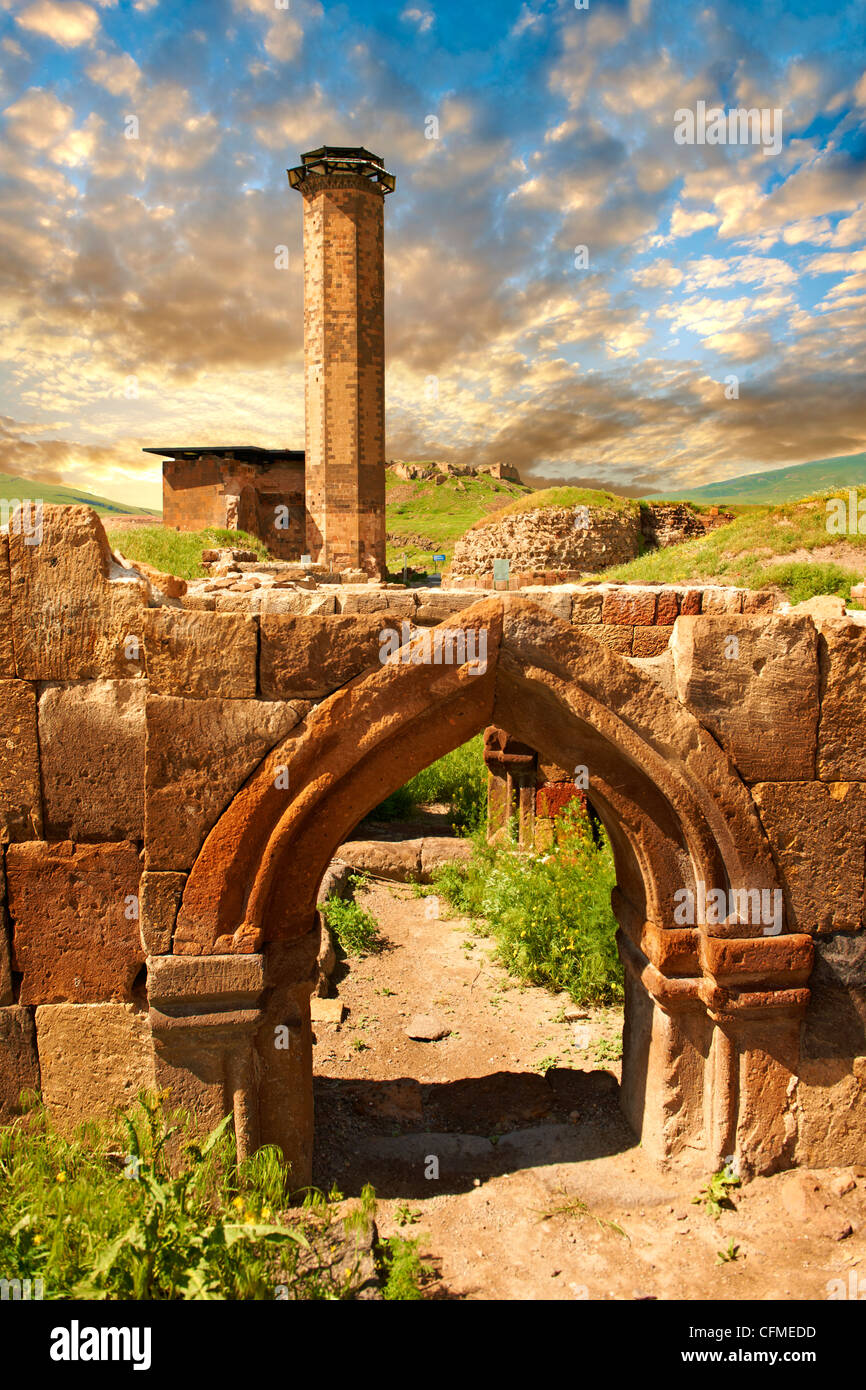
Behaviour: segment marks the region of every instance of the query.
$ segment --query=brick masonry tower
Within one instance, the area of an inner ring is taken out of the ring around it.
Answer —
[[[302,155],[302,165],[288,171],[289,182],[304,198],[304,311],[307,547],[312,557],[337,569],[360,568],[372,575],[385,573],[384,308],[384,197],[396,185],[381,159],[364,149],[327,147]]]

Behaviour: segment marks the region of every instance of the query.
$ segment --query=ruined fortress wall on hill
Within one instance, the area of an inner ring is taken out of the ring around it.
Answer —
[[[471,529],[455,544],[452,562],[453,573],[472,575],[492,570],[494,559],[509,559],[512,572],[532,572],[552,570],[591,572],[630,561],[639,553],[640,522],[637,507],[616,511],[582,507],[544,507],[515,512]]]

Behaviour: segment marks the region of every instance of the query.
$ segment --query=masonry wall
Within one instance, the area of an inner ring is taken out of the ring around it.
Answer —
[[[310,554],[337,569],[360,568],[370,573],[385,573],[384,318],[384,228],[382,187],[354,174],[335,174],[326,176],[310,175],[299,187],[304,199],[304,289],[307,539]]]
[[[202,1122],[231,1108],[237,1059],[194,1037],[184,1063],[171,1008],[185,1018],[218,996],[260,1018],[266,997],[276,999],[292,1035],[285,1112],[301,1134],[309,1131],[307,1075],[309,966],[293,965],[294,993],[273,994],[271,954],[186,956],[176,920],[187,877],[211,829],[264,758],[305,721],[315,704],[365,671],[377,670],[383,628],[440,624],[475,601],[475,593],[333,587],[331,612],[298,611],[319,594],[287,593],[271,612],[244,593],[234,611],[208,611],[162,600],[142,576],[112,559],[99,518],[87,508],[48,508],[41,545],[0,532],[0,1118],[16,1114],[21,1090],[40,1088],[55,1118],[67,1125],[131,1101],[137,1087],[157,1081],[202,1104]],[[614,646],[624,657],[608,696],[610,716],[628,721],[632,673],[647,672],[723,749],[769,842],[784,892],[785,926],[781,938],[751,943],[770,1001],[787,977],[812,991],[802,1021],[791,1023],[783,1056],[754,1004],[755,1045],[738,1056],[744,1085],[767,1097],[789,1162],[829,1165],[866,1158],[866,748],[862,736],[866,689],[866,627],[832,600],[800,612],[753,611],[760,597],[738,590],[574,588],[532,595],[579,632]],[[723,967],[704,954],[711,946],[734,981],[733,943],[661,926],[652,929],[683,952],[683,971],[703,970],[718,999]],[[797,941],[815,943],[811,980]],[[184,1092],[195,1075],[206,1091]]]
[[[194,459],[168,459],[163,462],[163,525],[184,531],[213,527],[244,530],[260,538],[278,559],[297,559],[304,551],[306,539],[304,462],[273,463],[264,465],[211,455]]]

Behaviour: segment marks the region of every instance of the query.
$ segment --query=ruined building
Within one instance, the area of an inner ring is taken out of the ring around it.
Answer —
[[[384,330],[384,196],[396,186],[382,159],[364,148],[323,147],[303,155],[301,165],[288,171],[289,182],[304,198],[304,313],[305,451],[237,446],[185,446],[144,450],[163,456],[163,524],[183,531],[213,526],[243,529],[261,538],[277,558],[298,559],[304,552],[333,570],[362,569],[371,575],[385,572]]]

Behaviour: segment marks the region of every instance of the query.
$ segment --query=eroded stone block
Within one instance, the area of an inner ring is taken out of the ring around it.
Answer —
[[[134,1003],[71,1003],[43,1005],[36,1009],[36,1034],[43,1098],[55,1126],[67,1133],[80,1123],[95,1118],[113,1116],[116,1110],[132,1107],[140,1090],[152,1090],[155,1085],[152,1042],[147,1012]]]
[[[147,869],[189,871],[206,836],[236,792],[271,749],[303,718],[299,707],[279,701],[205,699],[174,699],[155,695],[147,700],[147,752],[145,813]]]
[[[42,803],[40,786],[35,687],[32,683],[16,680],[0,681],[0,841],[37,839],[42,837]]]
[[[781,872],[788,929],[811,932],[857,931],[863,923],[866,864],[866,786],[858,783],[813,783],[757,783],[751,790]]]
[[[180,872],[145,870],[141,878],[141,943],[146,956],[157,956],[170,952],[175,922],[187,875]]]
[[[6,1123],[22,1112],[20,1101],[22,1092],[39,1090],[40,1081],[35,1029],[32,1009],[20,1006],[0,1007],[0,1122]]]
[[[11,846],[7,852],[7,875],[14,969],[24,973],[19,998],[22,1004],[73,1002],[84,1003],[131,998],[133,984],[144,959],[139,936],[138,888],[141,866],[137,847],[129,842],[75,845],[70,842],[31,842]]]
[[[818,733],[818,755],[817,770],[819,778],[831,781],[840,780],[866,781],[866,738],[864,734],[864,711],[866,707],[866,628],[851,621],[823,621],[820,626],[819,653],[821,676],[821,712]]]
[[[765,619],[737,614],[708,617],[678,617],[671,640],[678,697],[718,739],[746,781],[804,781],[814,776],[818,704],[817,634],[809,617],[778,616]]]
[[[39,693],[38,726],[46,834],[52,838],[142,840],[144,832],[145,682],[137,680],[97,681],[68,685],[48,685]]]
[[[165,608],[150,610],[147,615],[145,639],[147,673],[150,693],[193,698],[219,697],[237,699],[255,697],[258,638],[257,619],[242,614],[201,612]]]
[[[269,700],[324,697],[365,670],[379,667],[385,629],[394,630],[402,637],[401,623],[406,620],[401,613],[379,612],[374,615],[350,614],[324,618],[315,616],[265,615],[261,621],[260,681],[263,696]]]

